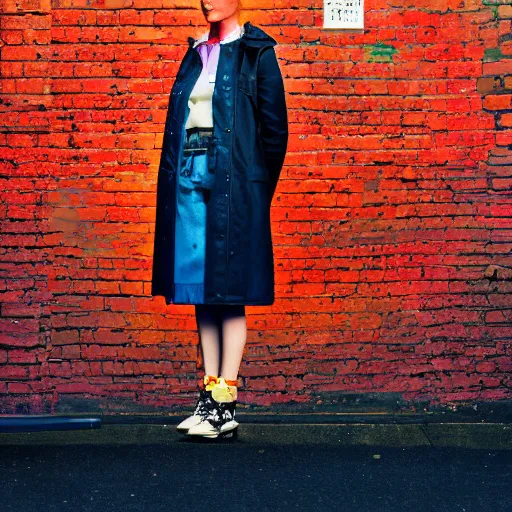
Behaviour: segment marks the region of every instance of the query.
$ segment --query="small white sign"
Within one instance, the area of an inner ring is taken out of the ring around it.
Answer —
[[[364,28],[364,0],[324,0],[324,21],[323,28],[361,29]]]

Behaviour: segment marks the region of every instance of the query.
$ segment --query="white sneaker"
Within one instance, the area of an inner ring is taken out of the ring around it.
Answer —
[[[228,438],[237,437],[237,428],[239,424],[235,419],[236,397],[236,387],[227,385],[221,376],[218,383],[212,388],[212,394],[211,399],[205,402],[205,407],[206,413],[196,425],[190,427],[187,433],[189,435],[200,436],[210,438],[218,438],[216,437]]]
[[[207,411],[205,405],[207,402],[212,401],[211,394],[211,390],[201,389],[196,405],[195,409],[192,415],[186,418],[177,425],[176,429],[180,432],[188,432],[190,428],[200,423],[205,417],[207,415]]]
[[[192,435],[205,437],[210,438],[230,438],[236,436],[239,423],[235,420],[231,420],[224,423],[224,424],[217,428],[213,425],[208,420],[204,420],[190,428],[187,433],[188,435]]]

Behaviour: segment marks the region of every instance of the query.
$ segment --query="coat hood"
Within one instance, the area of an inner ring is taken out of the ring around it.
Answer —
[[[259,48],[267,46],[273,46],[277,44],[277,41],[260,28],[254,25],[249,21],[248,21],[243,24],[243,33],[240,38],[241,40],[241,44],[245,44],[247,46],[257,47]],[[194,37],[190,36],[188,38],[189,47],[192,47],[197,40]]]

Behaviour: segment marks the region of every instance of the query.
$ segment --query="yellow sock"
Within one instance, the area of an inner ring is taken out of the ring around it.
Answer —
[[[231,402],[237,400],[237,386],[228,384],[224,377],[220,376],[218,380],[212,388],[212,398],[218,402]]]
[[[207,390],[211,390],[214,386],[219,380],[220,379],[216,376],[210,375],[204,375],[203,381],[205,386],[206,391]]]

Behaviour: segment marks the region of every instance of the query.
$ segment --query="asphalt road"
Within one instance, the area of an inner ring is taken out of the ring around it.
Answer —
[[[162,426],[138,431],[144,442],[124,443],[119,430],[109,437],[104,427],[102,444],[89,443],[84,437],[79,443],[68,443],[73,433],[47,433],[47,441],[19,445],[19,439],[34,439],[33,434],[1,434],[0,442],[1,511],[26,512],[98,511],[103,512],[211,511],[267,512],[295,510],[308,511],[401,512],[510,512],[512,508],[512,450],[428,446],[363,446],[359,444],[324,442],[275,442],[272,428],[257,430],[261,435],[244,437],[242,432],[234,443],[198,442],[173,434],[174,425],[169,425],[169,441],[162,442]],[[153,441],[149,432],[159,429]],[[16,439],[18,444],[9,444],[9,439]],[[54,441],[60,438],[63,444]]]

